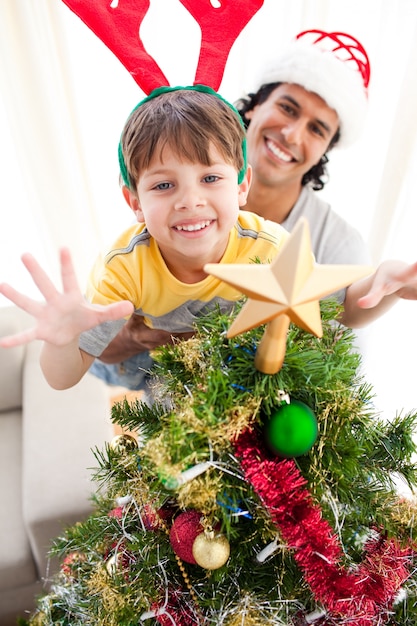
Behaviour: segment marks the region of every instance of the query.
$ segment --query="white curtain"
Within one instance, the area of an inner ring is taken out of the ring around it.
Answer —
[[[20,263],[20,253],[32,251],[57,281],[57,250],[64,245],[71,247],[81,284],[97,252],[113,239],[114,234],[133,220],[118,187],[117,143],[124,121],[143,94],[120,62],[61,0],[0,0],[0,186],[1,218],[0,241],[1,280],[7,281],[37,298],[39,294]],[[417,3],[413,0],[267,0],[243,32],[231,51],[220,92],[233,102],[249,88],[266,61],[303,29],[314,28],[351,33],[363,43],[371,59],[370,107],[366,131],[358,143],[347,150],[335,150],[330,156],[330,181],[321,194],[332,203],[333,208],[360,230],[370,246],[375,264],[385,258],[400,258],[410,262],[417,259],[413,236],[416,228],[417,130]],[[417,407],[414,355],[417,351],[417,340],[413,325],[417,303],[403,302],[364,332],[365,369],[377,392],[380,409],[389,412]],[[200,29],[178,0],[153,0],[140,32],[146,46],[173,85],[193,82],[200,42]],[[214,6],[223,0],[210,0]]]

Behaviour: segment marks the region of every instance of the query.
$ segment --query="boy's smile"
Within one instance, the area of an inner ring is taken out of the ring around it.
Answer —
[[[212,222],[212,220],[205,220],[205,221],[197,223],[180,224],[173,227],[176,229],[180,231],[193,232],[200,231],[208,227]]]

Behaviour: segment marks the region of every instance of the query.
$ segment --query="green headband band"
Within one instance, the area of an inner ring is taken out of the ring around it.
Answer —
[[[243,128],[245,127],[238,111],[234,106],[214,90],[208,86],[202,85],[195,85],[191,86],[161,87],[155,89],[146,97],[140,101],[132,111],[130,115],[139,107],[150,100],[164,93],[174,91],[183,90],[198,91],[208,93],[215,96],[229,106],[236,114]],[[118,154],[120,171],[124,184],[130,189],[130,184],[120,140],[118,148]],[[244,179],[247,169],[247,156],[246,137],[243,138],[242,145],[242,152],[244,161],[244,165],[238,175],[238,183],[240,184]]]

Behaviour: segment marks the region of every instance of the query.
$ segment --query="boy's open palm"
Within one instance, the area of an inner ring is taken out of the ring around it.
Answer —
[[[133,305],[127,301],[123,301],[106,306],[89,304],[85,299],[79,287],[76,277],[69,250],[65,248],[60,251],[61,276],[63,289],[62,293],[57,289],[48,276],[31,254],[22,255],[22,261],[45,300],[40,302],[24,295],[6,283],[0,284],[0,292],[16,305],[34,317],[36,321],[34,327],[15,335],[5,337],[0,340],[0,347],[12,347],[24,344],[36,339],[42,340],[56,346],[63,346],[72,342],[84,331],[94,327],[106,321],[120,319],[130,315],[133,311]]]

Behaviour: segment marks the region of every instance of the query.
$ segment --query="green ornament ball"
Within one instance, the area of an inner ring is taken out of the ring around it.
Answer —
[[[293,400],[288,404],[284,404],[277,409],[267,420],[264,425],[264,434],[266,443],[272,452],[281,457],[286,458],[292,458],[300,456],[304,454],[310,450],[316,441],[318,433],[317,420],[312,410],[304,402]]]

